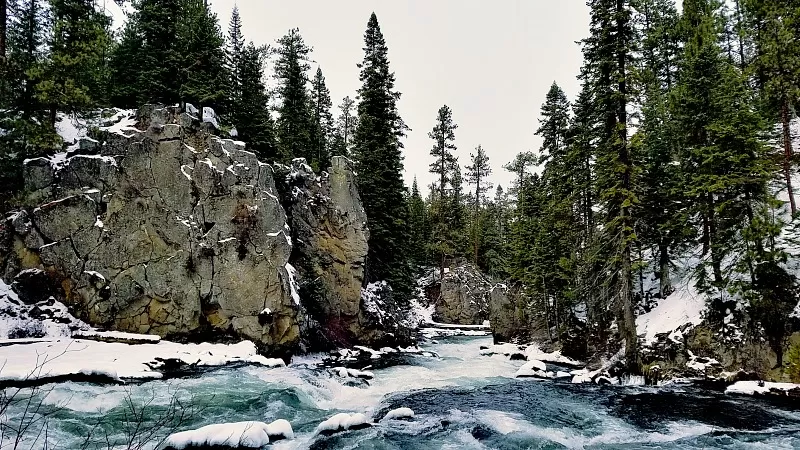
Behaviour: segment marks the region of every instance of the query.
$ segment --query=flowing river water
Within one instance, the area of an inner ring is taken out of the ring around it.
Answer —
[[[294,429],[295,439],[275,442],[270,449],[572,449],[649,448],[670,449],[721,448],[741,449],[750,448],[779,449],[800,448],[800,406],[754,398],[733,396],[680,385],[659,387],[609,386],[512,378],[523,361],[511,361],[502,355],[481,356],[478,347],[491,344],[491,337],[449,337],[422,347],[437,353],[439,357],[407,356],[402,364],[373,370],[375,377],[368,384],[345,381],[317,367],[318,357],[298,358],[287,368],[267,369],[254,366],[222,368],[187,378],[118,386],[104,386],[70,382],[47,386],[44,411],[48,414],[47,429],[48,448],[80,449],[88,433],[97,444],[87,448],[103,448],[106,434],[112,443],[131,435],[133,411],[144,411],[145,428],[155,426],[163,412],[176,413],[167,407],[174,397],[183,401],[177,410],[187,416],[180,429],[190,429],[214,423],[287,419]],[[373,427],[325,436],[315,434],[315,427],[337,412],[363,412],[377,421]],[[387,411],[400,407],[410,407],[417,414],[411,421],[379,421]],[[9,417],[19,416],[21,405],[10,408]]]

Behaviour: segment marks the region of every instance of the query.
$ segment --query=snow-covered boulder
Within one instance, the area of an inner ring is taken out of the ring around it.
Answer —
[[[169,436],[164,445],[164,449],[175,450],[181,450],[193,448],[226,448],[237,449],[248,448],[259,449],[265,447],[272,441],[283,439],[292,439],[294,436],[292,428],[288,421],[281,419],[269,424],[262,422],[251,421],[208,425],[195,430],[191,430],[175,433]]]
[[[370,421],[366,415],[362,413],[339,413],[321,423],[317,426],[316,431],[319,434],[332,434],[341,431],[354,430],[368,427],[372,425]]]
[[[552,372],[548,372],[547,369],[546,364],[540,361],[533,360],[526,363],[516,372],[515,377],[522,378],[526,377],[539,378],[554,378],[555,374]]]
[[[404,407],[391,410],[384,416],[383,420],[390,420],[411,419],[415,416],[415,412],[410,408]]]

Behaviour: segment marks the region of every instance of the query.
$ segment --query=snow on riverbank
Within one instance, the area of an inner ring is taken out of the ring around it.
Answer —
[[[800,384],[771,382],[749,381],[740,381],[726,388],[725,394],[756,395],[783,395],[800,396]]]
[[[53,378],[74,376],[103,377],[119,381],[126,379],[155,379],[162,378],[168,362],[172,361],[196,367],[208,367],[240,362],[270,367],[285,366],[281,359],[269,359],[257,354],[256,347],[251,341],[244,341],[233,345],[219,344],[182,344],[166,341],[150,344],[133,345],[115,342],[101,342],[79,339],[61,338],[63,339],[7,340],[0,341],[0,382],[31,382]]]
[[[636,322],[637,333],[644,336],[644,344],[651,344],[656,341],[656,336],[665,333],[671,333],[669,337],[674,340],[679,339],[680,335],[678,329],[688,324],[696,326],[702,322],[702,314],[706,306],[705,298],[698,293],[692,280],[684,280],[686,281],[665,299],[660,301],[654,309],[637,317]]]
[[[548,362],[554,364],[575,367],[581,367],[582,363],[562,355],[560,351],[549,352],[545,352],[535,343],[528,345],[521,345],[505,343],[490,346],[487,348],[481,349],[480,354],[486,356],[490,356],[496,354],[500,354],[511,357],[516,355],[523,359],[530,361],[537,361]]]

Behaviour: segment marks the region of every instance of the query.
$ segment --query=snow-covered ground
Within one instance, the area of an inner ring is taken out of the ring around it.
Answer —
[[[644,337],[644,344],[652,344],[656,339],[656,335],[670,332],[670,339],[678,339],[678,329],[683,327],[687,324],[698,325],[702,322],[706,305],[705,298],[696,291],[693,280],[682,280],[681,285],[677,286],[675,291],[665,299],[661,300],[653,310],[637,317],[636,324],[639,335]]]
[[[166,341],[150,344],[130,344],[111,342],[100,342],[82,339],[60,338],[52,339],[43,338],[26,340],[0,340],[0,381],[21,381],[26,382],[57,377],[78,376],[100,376],[119,381],[134,379],[155,379],[162,378],[169,362],[173,361],[196,367],[220,366],[232,363],[247,363],[270,367],[276,367],[286,365],[281,359],[269,359],[257,354],[256,347],[251,341],[245,341],[235,344],[183,344]]]

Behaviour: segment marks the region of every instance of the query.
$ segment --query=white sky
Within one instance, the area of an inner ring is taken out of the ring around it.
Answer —
[[[396,74],[396,87],[403,94],[399,104],[400,113],[411,130],[405,140],[405,177],[409,186],[415,174],[424,193],[433,177],[428,172],[432,142],[427,135],[433,126],[438,107],[448,104],[459,127],[456,131],[457,154],[463,168],[478,143],[487,151],[494,172],[493,181],[507,188],[512,176],[501,167],[521,151],[538,149],[541,141],[533,134],[537,128],[540,107],[552,82],[557,80],[572,101],[579,91],[578,74],[582,58],[577,42],[588,33],[588,10],[584,0],[366,0],[210,0],[225,32],[234,3],[239,3],[245,37],[257,44],[272,44],[292,27],[298,27],[306,42],[314,49],[312,71],[321,65],[335,106],[347,95],[354,97],[359,85],[357,64],[363,59],[363,34],[371,11],[376,13],[388,46],[391,69]]]

